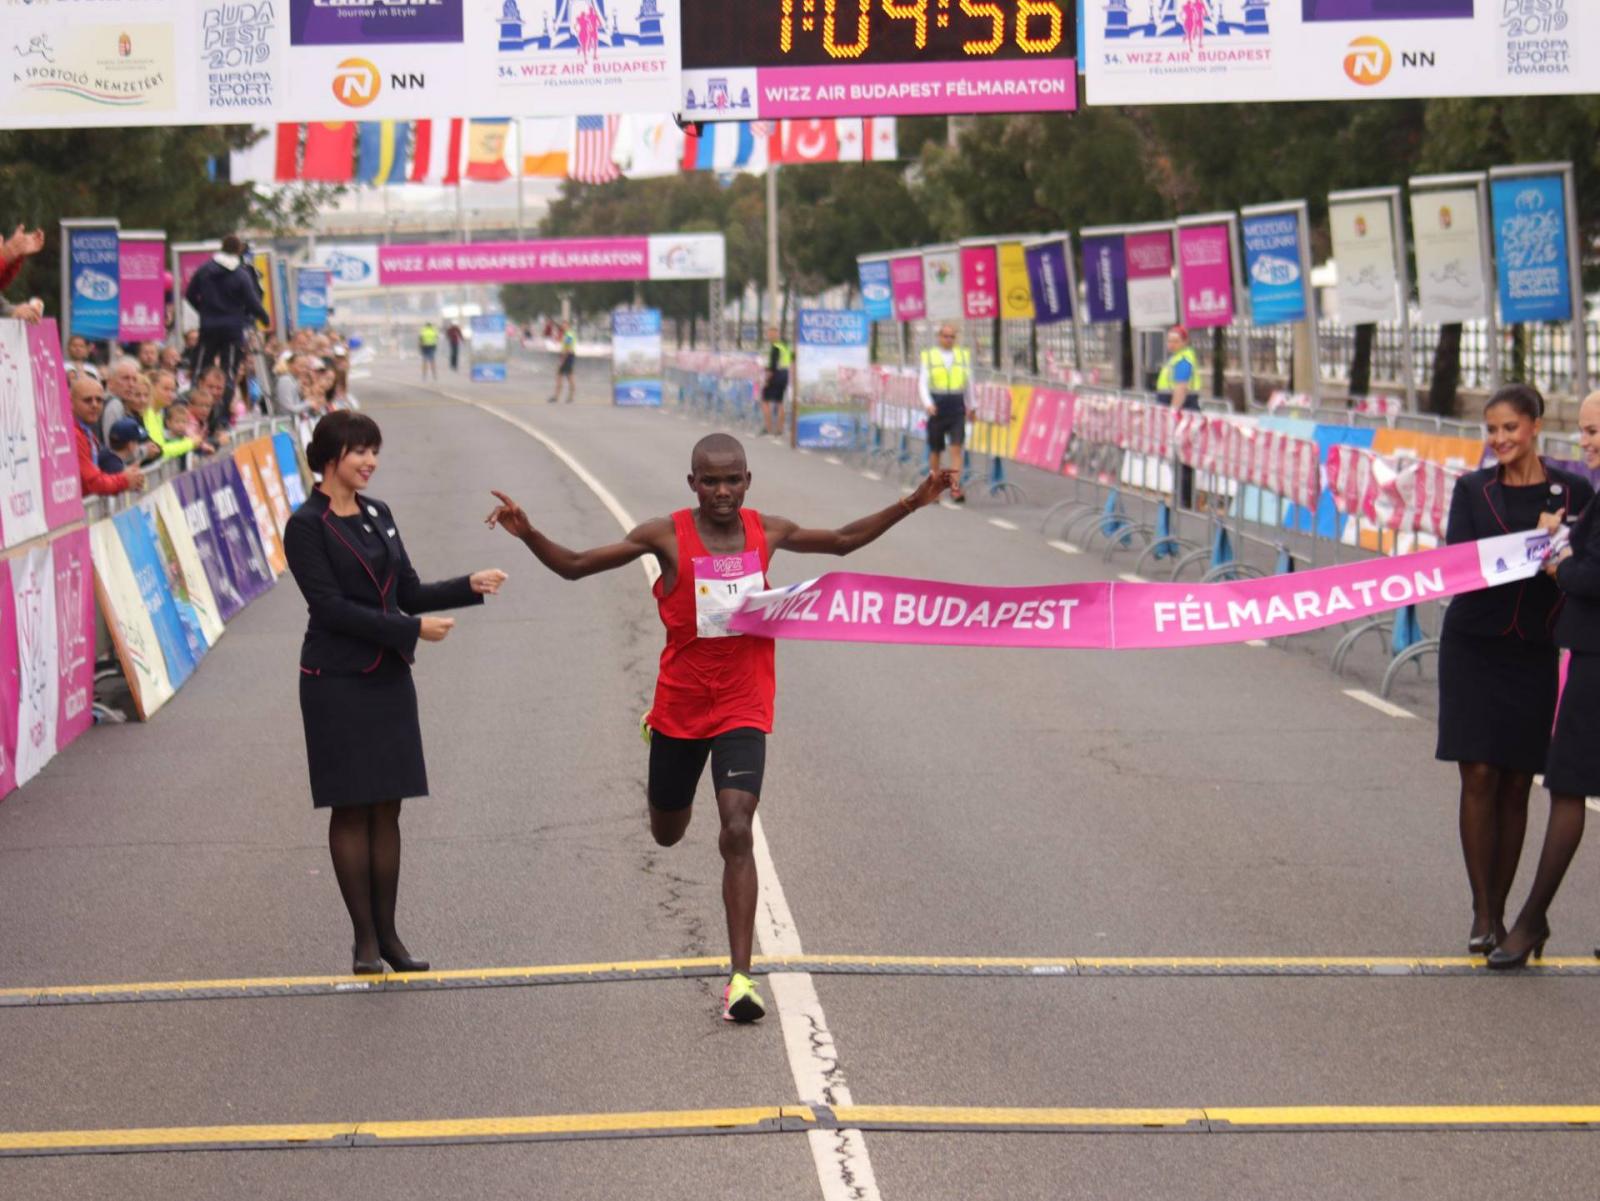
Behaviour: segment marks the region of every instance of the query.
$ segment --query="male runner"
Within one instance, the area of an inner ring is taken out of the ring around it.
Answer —
[[[652,707],[645,719],[650,745],[647,801],[651,832],[659,846],[675,845],[689,826],[695,792],[709,755],[721,825],[719,845],[724,862],[723,893],[733,973],[724,993],[722,1017],[727,1021],[751,1022],[765,1015],[765,1005],[750,975],[757,893],[752,828],[764,774],[766,735],[771,732],[775,685],[773,640],[736,634],[727,625],[746,593],[766,588],[766,568],[775,550],[845,555],[871,542],[916,509],[934,503],[950,482],[946,474],[929,475],[915,492],[880,511],[834,530],[802,529],[792,521],[742,508],[751,477],[741,443],[720,432],[701,439],[693,448],[688,484],[699,506],[642,523],[617,543],[576,552],[560,545],[534,528],[521,508],[503,492],[493,492],[499,503],[486,520],[520,539],[545,566],[569,581],[620,567],[647,555],[654,557],[661,573],[652,590],[667,634]]]

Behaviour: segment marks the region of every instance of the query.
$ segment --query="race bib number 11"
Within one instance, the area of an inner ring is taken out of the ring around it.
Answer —
[[[740,554],[694,557],[692,561],[695,592],[697,636],[701,638],[737,637],[742,635],[728,628],[729,619],[739,608],[744,595],[764,588],[764,575],[759,551],[751,550]]]

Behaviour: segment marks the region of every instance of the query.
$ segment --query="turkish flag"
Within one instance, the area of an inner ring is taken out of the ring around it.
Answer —
[[[298,159],[300,125],[292,123],[280,123],[277,128],[274,180],[278,182],[294,181],[299,176]]]
[[[354,151],[357,128],[354,122],[310,123],[308,127],[301,179],[328,182],[349,182],[354,176]]]
[[[835,120],[830,119],[784,120],[781,135],[781,154],[777,161],[784,163],[833,162],[840,160],[840,142]]]

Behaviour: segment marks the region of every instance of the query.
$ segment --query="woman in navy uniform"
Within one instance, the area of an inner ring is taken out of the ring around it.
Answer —
[[[382,432],[368,415],[341,410],[320,419],[308,449],[308,465],[323,478],[288,522],[284,538],[287,561],[310,611],[300,659],[300,694],[314,807],[331,809],[329,843],[334,869],[354,930],[353,972],[379,975],[384,960],[396,971],[426,971],[428,964],[411,956],[396,931],[395,916],[401,848],[399,821],[402,798],[428,795],[428,786],[411,668],[417,641],[441,642],[454,626],[453,618],[418,615],[483,603],[507,578],[500,570],[487,570],[439,583],[423,584],[414,571],[387,504],[362,495],[377,467]]]
[[[1472,953],[1490,953],[1506,936],[1503,912],[1522,848],[1533,776],[1544,770],[1558,690],[1558,653],[1551,633],[1560,594],[1551,580],[1543,576],[1457,596],[1448,604],[1442,630],[1439,666],[1439,728],[1436,757],[1459,764],[1460,786],[1459,833],[1472,895],[1473,917],[1468,946]],[[1455,484],[1446,541],[1456,543],[1539,528],[1554,529],[1567,514],[1578,515],[1594,495],[1586,479],[1546,464],[1536,453],[1544,403],[1536,389],[1517,383],[1493,394],[1484,414],[1487,439],[1497,465],[1463,475]]]

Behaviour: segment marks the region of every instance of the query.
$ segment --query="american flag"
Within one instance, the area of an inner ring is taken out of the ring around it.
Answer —
[[[594,184],[606,183],[619,178],[620,172],[613,160],[613,151],[620,120],[618,116],[589,115],[577,117],[570,177],[576,181]]]

